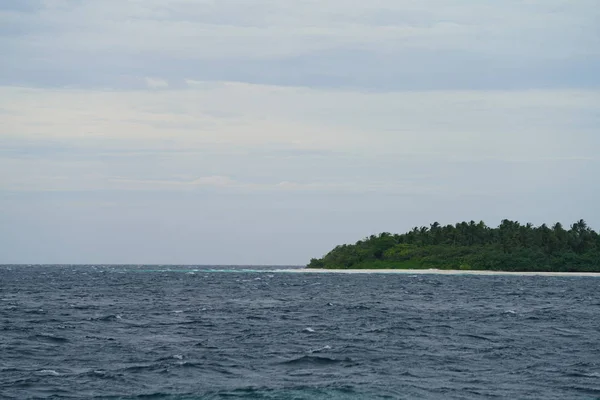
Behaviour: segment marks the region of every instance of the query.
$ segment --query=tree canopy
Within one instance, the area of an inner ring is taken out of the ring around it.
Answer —
[[[377,235],[372,235],[351,245],[340,245],[321,258],[311,260],[308,266],[312,268],[346,269],[381,268],[416,269],[429,268],[475,270],[531,271],[592,272],[600,272],[600,235],[589,227],[584,220],[579,220],[566,229],[558,222],[550,227],[545,224],[536,227],[530,223],[523,225],[519,222],[504,219],[497,228],[490,228],[482,221],[478,222],[472,221],[443,226],[436,222],[428,226],[416,227],[404,234],[381,233]]]

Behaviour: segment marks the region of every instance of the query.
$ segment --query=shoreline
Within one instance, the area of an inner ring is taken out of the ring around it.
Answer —
[[[296,270],[299,272],[314,273],[335,273],[358,274],[390,274],[431,275],[488,275],[511,276],[548,276],[571,277],[600,277],[600,272],[528,272],[506,271],[478,270],[452,270],[430,269],[326,269],[304,268]]]

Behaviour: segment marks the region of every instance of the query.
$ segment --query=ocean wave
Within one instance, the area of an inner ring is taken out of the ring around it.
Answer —
[[[459,398],[469,400],[488,398],[548,399],[595,398],[600,372],[597,349],[600,340],[597,280],[549,277],[436,275],[415,279],[399,274],[341,274],[275,273],[257,275],[253,272],[200,273],[194,276],[177,273],[139,273],[131,271],[156,267],[98,266],[96,271],[82,267],[32,267],[7,270],[0,266],[2,297],[18,305],[17,309],[0,308],[0,398],[78,398],[125,399],[146,398],[169,399],[300,399]]]
[[[349,357],[338,359],[322,356],[303,355],[303,356],[279,363],[282,365],[297,366],[325,366],[338,364],[353,365],[357,364]]]

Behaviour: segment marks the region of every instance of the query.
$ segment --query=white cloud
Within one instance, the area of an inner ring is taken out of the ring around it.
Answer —
[[[483,194],[543,190],[569,183],[569,174],[591,168],[598,162],[597,116],[600,112],[600,90],[489,91],[440,91],[373,93],[301,88],[289,88],[224,82],[220,83],[190,83],[190,88],[148,93],[144,91],[100,91],[0,88],[0,123],[4,128],[0,133],[0,188],[5,190],[38,191],[152,190],[175,191],[211,188],[216,190],[343,193],[394,193]]]
[[[157,192],[186,191],[201,189],[212,188],[223,190],[231,190],[242,193],[259,192],[314,192],[337,193],[363,193],[368,192],[418,194],[435,192],[436,188],[431,185],[393,182],[337,181],[304,182],[286,181],[265,183],[261,182],[240,181],[226,176],[209,176],[196,178],[192,180],[170,179],[143,179],[124,177],[112,177],[88,172],[83,174],[67,176],[54,176],[46,174],[40,174],[33,176],[19,177],[6,175],[2,177],[0,189],[13,192],[66,192],[89,191],[153,191]],[[55,165],[50,164],[48,169],[56,169]],[[83,163],[79,166],[85,168],[86,163]],[[0,161],[0,165],[5,164]]]
[[[512,0],[498,2],[429,0],[425,1],[387,0],[348,3],[342,0],[262,0],[242,2],[236,0],[204,1],[104,1],[62,2],[70,7],[43,7],[32,13],[0,11],[0,26],[12,34],[0,40],[0,50],[10,60],[4,82],[34,82],[41,85],[109,87],[135,86],[137,73],[168,80],[170,87],[179,80],[190,79],[231,80],[313,86],[354,86],[382,89],[404,85],[418,89],[444,86],[457,88],[496,87],[537,87],[562,86],[576,82],[597,82],[592,66],[600,64],[600,37],[597,33],[598,8],[593,0],[535,2]]]
[[[225,176],[208,176],[194,179],[189,181],[183,180],[178,180],[134,179],[121,177],[113,178],[109,178],[108,181],[117,185],[116,188],[124,190],[135,190],[142,189],[161,190],[177,188],[209,187],[226,188],[240,188],[248,185],[246,185]]]
[[[60,142],[83,147],[135,151],[141,148],[148,150],[202,150],[210,146],[251,148],[269,146],[284,146],[289,148],[337,151],[374,155],[383,153],[404,154],[433,154],[460,159],[487,158],[513,159],[567,157],[596,157],[593,147],[597,144],[597,116],[600,111],[600,90],[487,91],[443,91],[376,93],[280,87],[231,83],[212,83],[187,90],[159,91],[150,96],[142,91],[96,92],[77,90],[56,90],[0,88],[0,108],[7,111],[0,116],[3,127],[0,138],[33,142]]]
[[[378,45],[390,46],[407,45],[402,39],[412,39],[411,46],[441,49],[454,48],[500,51],[515,50],[513,38],[521,37],[519,53],[527,56],[522,45],[548,34],[559,41],[554,44],[554,54],[559,50],[565,50],[566,41],[577,33],[572,28],[586,28],[598,15],[594,1],[531,2],[507,1],[500,3],[483,3],[479,1],[449,1],[433,0],[417,2],[411,1],[384,0],[356,3],[349,7],[347,1],[339,0],[316,1],[312,0],[260,0],[248,3],[231,0],[222,0],[217,2],[173,1],[167,5],[162,1],[127,2],[112,0],[100,2],[83,2],[67,11],[44,10],[39,17],[49,25],[54,23],[67,33],[75,29],[87,35],[86,45],[163,51],[173,55],[192,50],[201,58],[235,56],[258,57],[293,54],[345,45]],[[494,40],[503,47],[492,50],[482,39]],[[579,45],[582,51],[595,51]],[[74,44],[67,36],[62,38]],[[112,34],[106,35],[109,28]]]
[[[169,87],[169,83],[166,81],[162,79],[146,77],[145,80],[147,86],[151,89],[164,89]]]

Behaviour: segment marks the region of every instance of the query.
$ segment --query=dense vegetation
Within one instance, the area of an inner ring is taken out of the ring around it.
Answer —
[[[559,222],[550,227],[545,224],[536,227],[531,224],[522,225],[517,221],[503,220],[497,228],[490,228],[482,222],[464,222],[453,225],[442,226],[437,222],[427,227],[415,228],[404,234],[383,233],[366,238],[353,245],[344,245],[338,246],[322,258],[311,260],[309,267],[314,268],[347,269],[378,268],[417,269],[427,268],[472,270],[600,272],[600,235],[588,227],[585,221],[581,220],[575,223],[567,230]]]

